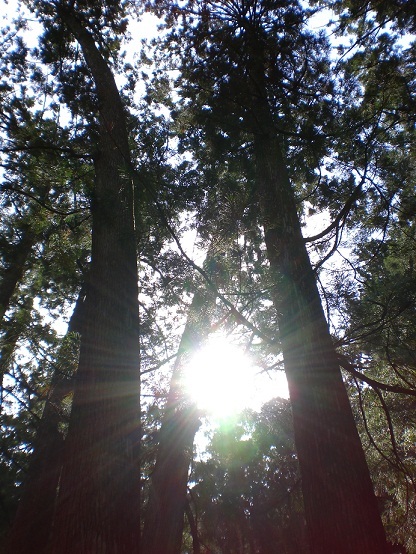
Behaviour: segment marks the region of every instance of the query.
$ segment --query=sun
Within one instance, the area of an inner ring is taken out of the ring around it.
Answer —
[[[251,358],[242,348],[232,344],[227,338],[219,337],[212,337],[192,358],[184,372],[184,386],[198,407],[206,413],[219,419],[223,419],[239,413],[245,408],[259,409],[262,404],[274,397],[279,396],[288,397],[287,382],[283,374],[277,371],[272,377],[262,374]]]

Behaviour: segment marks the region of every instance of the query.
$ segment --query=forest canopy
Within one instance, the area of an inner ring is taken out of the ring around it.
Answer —
[[[221,1],[25,0],[3,3],[3,24],[0,34],[0,321],[0,552],[18,554],[377,554],[416,553],[416,373],[415,280],[416,199],[416,9],[412,2],[368,0],[225,0]],[[252,390],[262,378],[262,405],[243,402],[245,375],[250,375]],[[214,426],[210,407],[224,415]],[[277,385],[284,374],[287,391]]]

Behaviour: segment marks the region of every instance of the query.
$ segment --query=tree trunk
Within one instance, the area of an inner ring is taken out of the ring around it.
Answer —
[[[193,554],[201,554],[201,548],[198,529],[198,525],[191,508],[189,498],[187,498],[186,506],[185,507],[185,511],[188,522],[190,529],[190,533],[192,538],[192,542]]]
[[[191,353],[198,348],[209,333],[209,312],[215,300],[213,293],[207,290],[195,293],[189,310],[188,319],[184,330],[172,375],[171,384],[159,437],[159,443],[154,470],[151,479],[149,497],[144,526],[141,554],[179,554],[181,550],[187,495],[188,472],[193,456],[193,446],[195,434],[200,424],[197,409],[183,390],[182,371]]]
[[[4,378],[13,363],[13,359],[19,340],[25,332],[31,321],[31,310],[33,306],[33,298],[29,296],[24,299],[23,304],[15,312],[13,317],[8,322],[4,321],[2,326],[0,340],[0,388],[1,392],[0,407],[0,414],[3,410],[4,388]]]
[[[160,439],[157,455],[156,465],[151,480],[151,489],[146,514],[144,531],[142,539],[142,554],[178,554],[181,550],[189,467],[192,460],[194,436],[199,426],[199,421],[194,407],[179,409],[164,419],[159,435]]]
[[[88,293],[79,361],[68,433],[65,445],[64,460],[50,550],[50,554],[133,554],[139,551],[140,527],[140,478],[137,452],[139,440],[139,398],[138,297],[136,249],[130,155],[124,108],[112,73],[89,33],[63,3],[59,11],[59,15],[77,39],[94,80],[99,107],[99,138],[98,151],[95,156],[95,186],[93,207],[91,276]]]
[[[279,320],[279,332],[293,415],[295,442],[300,468],[310,554],[386,554],[388,550],[385,534],[364,453],[358,433],[327,322],[324,314],[316,281],[302,234],[294,193],[289,178],[279,138],[274,126],[267,93],[263,45],[254,34],[250,36],[248,62],[250,79],[247,85],[251,93],[252,111],[255,115],[256,127],[253,137],[257,187],[262,215],[265,240],[274,286],[272,296]]]
[[[271,272],[274,276],[274,301],[279,317],[279,330],[293,413],[295,438],[301,472],[304,502],[311,554],[382,554],[388,552],[384,531],[364,454],[354,420],[335,351],[324,314],[315,278],[303,239],[293,193],[278,140],[275,135],[264,131],[271,120],[268,110],[258,102],[257,114],[263,123],[263,131],[255,135],[255,150],[258,188],[263,216],[265,238]]]
[[[29,225],[24,227],[19,241],[13,246],[12,251],[9,255],[8,266],[3,272],[0,284],[0,322],[2,321],[5,314],[9,307],[11,299],[17,285],[23,277],[26,267],[26,263],[34,245],[38,239],[35,233],[31,230]]]
[[[7,551],[16,554],[41,554],[45,551],[51,531],[59,481],[63,461],[62,456],[64,440],[64,435],[61,426],[65,423],[62,411],[62,401],[72,391],[71,381],[73,374],[73,369],[68,364],[67,354],[64,344],[57,359],[57,365],[51,381],[49,394],[39,424],[33,447],[33,452],[28,472],[25,479],[16,515],[7,541]],[[81,324],[84,296],[81,290],[68,327],[67,335],[83,332]]]

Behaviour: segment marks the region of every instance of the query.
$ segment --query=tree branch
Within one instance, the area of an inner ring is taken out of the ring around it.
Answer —
[[[375,390],[384,390],[384,391],[407,395],[416,397],[416,390],[399,386],[401,385],[390,385],[383,383],[371,378],[357,370],[354,367],[346,358],[345,356],[341,355],[339,357],[339,363],[341,367],[347,371],[352,375],[357,378],[371,386]]]

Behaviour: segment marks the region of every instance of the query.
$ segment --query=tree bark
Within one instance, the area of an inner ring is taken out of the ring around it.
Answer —
[[[301,471],[304,502],[311,554],[380,554],[388,552],[385,535],[365,458],[342,377],[336,353],[324,314],[315,278],[303,239],[294,197],[278,139],[274,134],[263,131],[255,135],[255,151],[258,187],[264,224],[265,239],[271,271],[274,276],[274,301],[279,317],[279,328],[286,374],[288,381],[294,421],[295,442]],[[267,114],[267,108],[258,105],[258,116]],[[263,123],[272,121],[269,113]]]
[[[184,392],[182,380],[183,369],[191,353],[200,346],[209,333],[210,321],[209,312],[216,299],[210,290],[195,292],[191,305],[172,374],[171,383],[163,420],[159,435],[159,442],[155,466],[151,479],[149,495],[142,540],[142,554],[179,554],[181,550],[185,511],[187,503],[187,488],[189,468],[193,457],[193,448],[194,438],[200,424],[197,408]]]
[[[50,554],[133,554],[139,552],[140,526],[140,478],[137,452],[139,441],[139,374],[137,265],[130,153],[124,108],[111,70],[87,30],[62,3],[58,13],[80,44],[87,65],[93,77],[99,106],[99,138],[95,161],[95,186],[93,207],[91,276],[88,293],[79,361],[68,433],[65,445],[64,460],[50,550]]]
[[[290,181],[278,134],[275,129],[268,99],[263,45],[253,33],[248,42],[248,88],[251,92],[251,109],[255,117],[256,125],[253,136],[257,191],[259,196],[267,252],[274,284],[272,295],[278,318],[279,332],[293,415],[295,442],[300,468],[310,554],[387,554],[388,550],[385,534],[364,453],[355,423],[336,353],[324,313],[315,277],[302,234],[294,193]]]
[[[6,551],[16,554],[41,554],[45,552],[51,532],[58,487],[61,472],[64,437],[62,426],[65,422],[62,410],[62,401],[72,390],[73,367],[68,366],[67,354],[64,346],[57,360],[57,365],[50,384],[50,389],[38,428],[33,447],[33,452],[28,471],[24,483],[18,507],[8,539]],[[84,299],[83,291],[81,291],[68,326],[67,335],[82,332],[82,315]]]
[[[186,503],[185,510],[186,516],[189,524],[192,541],[193,554],[201,554],[201,547],[200,542],[197,522],[192,511],[190,504],[189,497]]]

